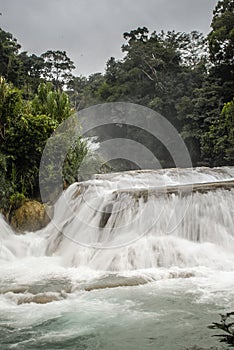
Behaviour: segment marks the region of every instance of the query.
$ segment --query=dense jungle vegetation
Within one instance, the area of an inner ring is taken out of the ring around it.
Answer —
[[[39,198],[38,176],[40,160],[46,141],[59,124],[78,110],[100,103],[122,101],[130,102],[146,106],[160,113],[174,125],[186,143],[194,165],[217,166],[234,164],[234,0],[220,0],[214,10],[210,33],[206,36],[198,32],[184,33],[172,31],[151,33],[145,26],[123,34],[124,42],[122,49],[125,56],[121,61],[112,57],[107,61],[105,72],[93,74],[88,77],[72,75],[75,65],[64,51],[47,51],[39,56],[21,51],[21,46],[12,34],[0,29],[0,207],[6,210],[13,208],[25,197]],[[85,140],[79,139],[64,163],[64,182],[66,186],[77,179],[76,169],[71,171],[70,162],[79,164],[88,151]],[[172,166],[159,142],[150,142],[149,146],[164,166]]]

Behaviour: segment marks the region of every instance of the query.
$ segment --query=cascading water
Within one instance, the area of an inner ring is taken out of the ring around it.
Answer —
[[[73,184],[60,197],[55,205],[53,219],[47,227],[36,233],[16,235],[0,216],[0,264],[1,268],[0,307],[0,331],[4,335],[2,348],[39,349],[44,343],[46,348],[97,349],[135,349],[181,349],[194,344],[209,345],[211,339],[205,339],[207,331],[199,328],[199,313],[209,323],[209,314],[234,306],[234,167],[221,168],[169,169],[155,171],[145,170],[101,175],[97,175],[91,180]],[[183,328],[185,324],[190,336],[184,339]],[[121,329],[124,335],[122,340],[116,338]],[[181,313],[180,320],[174,321],[179,309]],[[48,321],[48,337],[43,333]],[[165,324],[171,327],[171,337],[167,335],[168,329]],[[124,325],[130,327],[129,333],[124,331]],[[34,336],[30,336],[29,327],[32,327]],[[197,325],[198,331],[191,331]],[[21,336],[16,335],[21,328]],[[117,345],[111,344],[116,339]]]

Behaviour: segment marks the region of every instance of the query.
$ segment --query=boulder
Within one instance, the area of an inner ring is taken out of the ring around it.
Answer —
[[[46,211],[46,209],[45,205],[37,201],[33,200],[29,200],[24,202],[21,206],[14,211],[11,216],[10,222],[13,228],[16,232],[32,231],[36,231],[44,227],[49,223],[50,219]]]

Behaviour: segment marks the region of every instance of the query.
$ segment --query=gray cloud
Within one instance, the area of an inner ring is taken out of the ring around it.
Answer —
[[[1,0],[0,11],[2,15],[0,19],[2,28],[12,33],[17,38],[23,49],[31,53],[41,54],[49,49],[66,50],[69,57],[75,62],[77,74],[87,75],[95,72],[104,70],[107,59],[111,57],[122,58],[121,46],[124,42],[122,36],[123,32],[132,30],[140,26],[146,26],[152,31],[168,30],[185,31],[197,30],[204,33],[209,32],[209,28],[212,17],[212,11],[218,1],[215,0],[101,0],[21,0]]]

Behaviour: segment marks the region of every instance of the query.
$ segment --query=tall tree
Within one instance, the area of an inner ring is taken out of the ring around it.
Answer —
[[[12,34],[3,30],[4,29],[0,28],[0,76],[4,77],[9,81],[13,83],[17,86],[19,85],[19,80],[20,76],[19,71],[20,65],[20,61],[17,56],[18,53],[21,46],[19,44]]]
[[[11,83],[7,83],[5,78],[1,77],[0,78],[0,142],[1,140],[0,145],[1,145],[5,138],[6,130],[10,127],[13,120],[17,118],[22,113],[23,107],[22,95],[20,90],[14,87]]]
[[[210,160],[211,165],[219,166],[227,164],[232,165],[234,164],[234,98],[232,101],[225,104],[220,115],[210,126],[208,131],[202,135],[202,149],[201,147],[203,157]]]
[[[233,96],[234,86],[234,0],[220,0],[215,8],[211,25],[212,29],[208,36],[209,43],[210,57],[213,67],[210,72],[210,74],[220,81],[220,85],[222,85],[223,93],[223,103],[227,102],[231,100]]]
[[[21,70],[22,81],[21,86],[24,90],[24,94],[27,99],[29,99],[33,94],[37,92],[37,89],[42,80],[44,65],[44,59],[35,55],[35,54],[30,55],[29,56],[27,52],[22,52],[19,54],[19,58],[21,63],[20,72]]]
[[[51,82],[55,85],[56,89],[60,89],[65,85],[69,83],[73,77],[71,72],[75,69],[74,63],[73,62],[67,55],[65,51],[60,51],[58,50],[56,51],[49,50],[44,53],[40,56],[44,59],[45,63],[45,66],[43,71],[43,75],[46,80]]]
[[[85,107],[86,97],[86,95],[85,90],[88,83],[88,79],[87,78],[82,76],[78,76],[73,78],[68,85],[68,89],[67,92],[69,95],[69,97],[74,108],[77,110],[81,109]]]
[[[215,64],[234,64],[234,0],[219,0],[213,12],[213,17],[211,25],[212,29],[208,36],[211,61]]]

